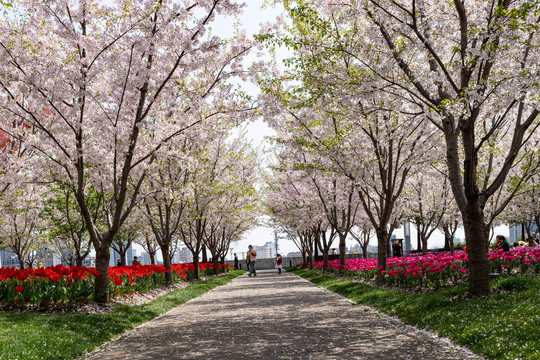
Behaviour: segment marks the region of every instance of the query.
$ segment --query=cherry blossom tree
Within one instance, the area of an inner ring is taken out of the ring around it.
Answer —
[[[371,225],[370,220],[365,212],[360,212],[356,217],[354,226],[350,232],[351,237],[359,244],[362,250],[363,254],[363,258],[367,258],[368,253],[367,249],[371,239],[375,235]]]
[[[135,243],[136,243],[143,247],[144,251],[148,253],[150,260],[151,265],[156,265],[156,255],[159,249],[160,249],[159,245],[151,228],[144,219],[144,217],[140,217],[140,219],[143,223],[139,232],[135,239]]]
[[[128,218],[120,229],[116,234],[114,240],[111,245],[111,247],[115,252],[119,254],[120,266],[124,266],[128,265],[127,253],[129,249],[132,245],[140,232],[142,225],[140,219],[132,215]]]
[[[422,121],[423,114],[410,106],[403,106],[400,94],[383,91],[385,84],[373,74],[357,65],[354,55],[341,51],[338,25],[318,14],[316,9],[302,3],[296,7],[289,1],[285,6],[292,21],[287,34],[280,36],[265,35],[259,38],[271,45],[284,44],[295,50],[295,56],[289,60],[290,67],[285,74],[261,77],[260,83],[265,93],[262,98],[267,108],[266,119],[275,128],[286,125],[296,139],[293,143],[310,153],[316,153],[326,158],[333,172],[343,174],[353,183],[363,211],[368,217],[377,237],[379,265],[385,267],[392,231],[403,221],[407,214],[402,196],[417,166],[430,162],[426,155],[435,140],[434,127]]]
[[[0,235],[3,241],[3,245],[15,253],[19,262],[20,269],[24,269],[27,266],[32,268],[39,253],[44,251],[48,243],[42,218],[41,189],[37,186],[25,184],[20,184],[11,186],[0,195],[0,219],[1,223],[0,230]]]
[[[242,234],[251,229],[257,224],[257,216],[259,212],[259,195],[255,188],[257,180],[256,167],[258,163],[258,158],[248,145],[236,140],[232,140],[235,144],[223,160],[227,171],[220,175],[215,191],[218,195],[213,201],[208,217],[210,218],[205,231],[205,245],[209,250],[217,273],[219,260],[224,260],[230,248],[231,242],[240,240]]]
[[[283,228],[288,238],[294,242],[301,252],[305,263],[313,267],[315,243],[319,242],[319,247],[323,252],[323,256],[328,253],[328,249],[335,236],[335,232],[330,242],[325,234],[322,238],[320,232],[325,232],[328,226],[325,213],[321,206],[319,197],[313,189],[311,182],[307,176],[303,167],[297,168],[284,152],[278,155],[280,162],[272,167],[272,173],[267,175],[266,186],[266,206],[274,223],[279,227]],[[320,242],[324,237],[324,247]]]
[[[339,248],[340,264],[345,266],[345,258],[346,238],[355,223],[355,219],[359,210],[360,204],[356,194],[354,183],[349,179],[341,174],[333,174],[326,172],[318,174],[312,171],[307,171],[308,176],[317,193],[328,223],[331,227],[330,240],[335,233],[339,240]],[[326,231],[321,231],[319,223],[316,233],[321,234],[320,238],[323,242],[323,257],[324,265],[327,265],[328,259],[328,249],[332,243],[326,241]]]
[[[199,142],[190,149],[191,163],[191,179],[187,186],[189,194],[185,210],[185,215],[179,235],[182,241],[192,253],[196,270],[196,277],[199,278],[199,256],[204,249],[208,247],[207,241],[210,239],[215,256],[220,257],[225,249],[219,249],[223,242],[235,240],[238,230],[250,228],[244,221],[252,216],[240,219],[235,217],[235,204],[240,206],[238,210],[244,208],[254,210],[246,200],[253,199],[253,172],[255,164],[255,159],[243,142],[229,137],[226,131],[215,131],[208,137],[206,142]],[[229,229],[230,221],[237,224]],[[225,230],[224,238],[220,237]]]
[[[427,254],[428,246],[428,240],[438,227],[447,212],[454,201],[449,184],[444,173],[441,173],[435,169],[424,169],[422,173],[417,174],[416,181],[412,184],[413,200],[411,205],[415,215],[413,223],[417,230],[419,242],[418,249],[422,249],[422,254]]]
[[[181,228],[184,214],[188,199],[187,190],[188,184],[191,178],[191,172],[188,165],[188,157],[186,154],[189,141],[186,139],[181,147],[172,149],[167,156],[157,160],[158,167],[150,174],[147,183],[148,188],[147,192],[149,195],[145,198],[141,207],[152,230],[155,240],[160,247],[165,268],[169,271],[165,273],[166,280],[172,285],[173,281],[171,269],[171,264],[173,239]],[[148,235],[145,241],[149,250],[152,248]]]
[[[45,199],[44,202],[43,217],[49,229],[48,234],[50,241],[67,264],[70,265],[82,266],[84,260],[90,253],[92,247],[88,234],[87,227],[71,187],[52,184],[44,195]],[[100,196],[95,196],[87,201],[92,211],[94,219],[101,215],[100,206]]]
[[[236,15],[242,6],[230,0],[176,1],[161,0],[127,1],[118,0],[111,4],[94,1],[75,1],[38,2],[31,0],[20,0],[15,13],[0,22],[0,56],[5,60],[0,65],[0,116],[10,121],[2,123],[2,130],[25,141],[27,147],[40,154],[29,165],[37,177],[47,176],[72,188],[88,228],[90,238],[96,251],[96,266],[101,274],[96,280],[96,299],[104,301],[108,298],[108,279],[109,247],[139,199],[140,191],[148,171],[162,147],[175,141],[176,137],[195,124],[219,118],[235,98],[227,81],[232,76],[243,75],[242,59],[251,46],[242,32],[229,40],[205,34],[217,15]],[[96,223],[86,200],[89,187],[107,195],[106,211],[103,222]],[[9,125],[14,122],[22,122],[35,129],[35,133],[29,134]]]

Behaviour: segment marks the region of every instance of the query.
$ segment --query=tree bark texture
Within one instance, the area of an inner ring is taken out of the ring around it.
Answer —
[[[110,254],[108,246],[104,246],[100,247],[96,247],[96,268],[101,274],[95,278],[95,297],[96,301],[101,302],[106,302],[109,298],[109,268]]]
[[[166,269],[168,271],[164,273],[165,279],[168,284],[172,285],[173,283],[173,279],[171,265],[171,259],[169,245],[165,246],[161,246],[161,250],[163,258],[164,266]]]
[[[478,296],[489,296],[490,292],[489,277],[489,265],[487,255],[487,250],[485,244],[488,238],[488,234],[486,230],[482,210],[469,206],[466,213],[463,217],[466,240],[468,259],[470,289],[471,293]]]

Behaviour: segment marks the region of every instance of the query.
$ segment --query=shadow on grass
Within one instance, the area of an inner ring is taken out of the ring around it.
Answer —
[[[540,275],[526,275],[510,278],[495,279],[491,284],[494,292],[490,298],[472,298],[467,296],[468,284],[463,284],[441,290],[418,294],[380,288],[343,279],[335,278],[311,271],[291,267],[289,271],[310,281],[319,286],[337,293],[354,301],[374,308],[384,313],[398,317],[408,324],[432,331],[443,337],[448,337],[457,344],[468,347],[476,353],[490,359],[540,359],[540,303],[538,295],[540,291]]]

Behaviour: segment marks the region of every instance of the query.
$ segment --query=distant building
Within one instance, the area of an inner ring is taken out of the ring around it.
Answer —
[[[376,246],[368,245],[367,247],[367,251],[369,252],[376,253],[378,252],[378,246]]]
[[[177,251],[178,255],[179,253],[179,262],[182,263],[192,263],[193,261],[193,255],[191,251],[186,247],[185,247]]]
[[[275,256],[274,243],[272,242],[267,242],[265,245],[261,246],[254,245],[253,248],[257,253],[257,258],[261,259],[266,258],[272,258]]]
[[[86,267],[95,267],[95,256],[92,256],[88,255],[83,261],[82,265]]]
[[[352,245],[350,249],[351,252],[356,252],[361,253],[362,251],[362,250],[359,244],[357,243],[353,245]]]
[[[151,260],[150,255],[148,252],[142,252],[140,256],[141,256],[141,264],[144,265],[149,265],[151,264]]]
[[[522,231],[521,224],[520,224],[510,227],[509,228],[509,241],[512,243],[519,240],[526,241],[528,236],[526,231],[525,230],[524,238],[526,239],[521,239],[522,235]],[[532,225],[531,223],[531,233],[535,233],[539,230],[534,222]]]
[[[173,256],[171,262],[172,264],[183,263],[192,263],[193,261],[193,255],[191,251],[186,247],[183,248],[178,250],[177,250]]]
[[[519,240],[521,237],[521,226],[519,225],[517,226],[515,226],[509,227],[509,241],[512,243]]]
[[[48,267],[55,266],[61,264],[62,264],[62,260],[61,255],[56,252],[50,252],[45,255],[38,258],[37,262],[42,262],[44,267]],[[34,264],[37,265],[37,263]]]
[[[116,266],[117,263],[120,258],[120,254],[114,250],[111,246],[110,251],[110,257],[109,266]],[[133,260],[133,256],[136,256],[136,252],[134,255],[133,250],[133,248],[132,243],[128,249],[127,248],[126,255],[126,265],[132,265]]]
[[[0,267],[19,267],[19,262],[15,253],[9,250],[2,250],[4,251],[0,251]]]
[[[302,253],[299,251],[295,252],[290,252],[285,256],[288,257],[302,257]]]

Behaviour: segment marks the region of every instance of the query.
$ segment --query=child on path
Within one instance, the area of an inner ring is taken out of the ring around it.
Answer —
[[[278,270],[278,274],[281,274],[282,272],[282,258],[280,254],[277,254],[276,259],[276,267]]]

